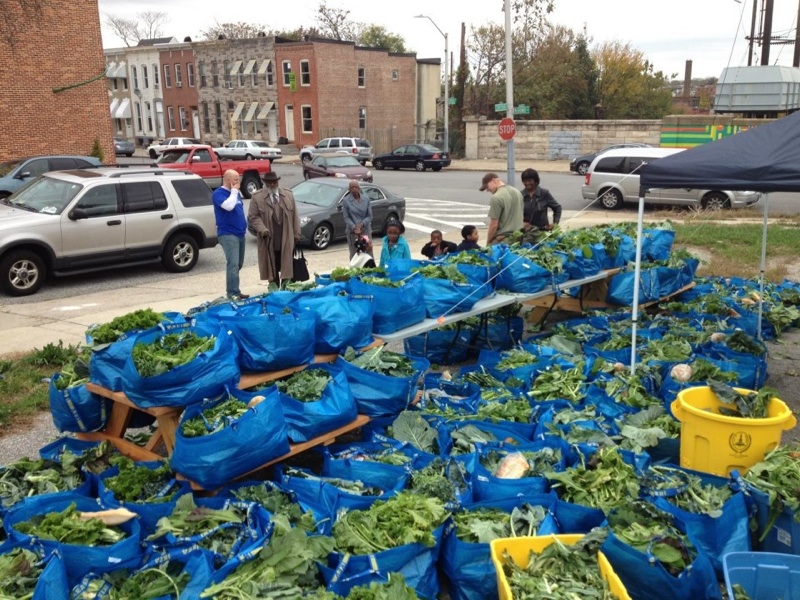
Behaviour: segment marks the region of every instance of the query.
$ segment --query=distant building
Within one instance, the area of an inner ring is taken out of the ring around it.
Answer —
[[[103,55],[97,0],[52,0],[39,3],[3,2],[5,24],[0,30],[0,105],[3,113],[3,126],[0,130],[0,161],[38,154],[89,154],[95,141],[99,140],[106,162],[114,163],[114,150],[106,81],[106,66]]]

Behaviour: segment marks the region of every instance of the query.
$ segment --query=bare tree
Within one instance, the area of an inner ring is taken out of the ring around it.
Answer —
[[[258,37],[259,33],[265,33],[269,31],[267,26],[260,24],[254,24],[246,22],[224,23],[215,22],[213,26],[200,32],[203,39],[209,40],[218,39],[221,35],[226,39],[242,39]]]
[[[325,0],[322,0],[317,10],[317,21],[320,31],[324,36],[339,40],[356,41],[359,39],[364,27],[364,23],[349,20],[348,17],[351,11],[327,6]]]
[[[135,45],[141,40],[158,38],[163,35],[163,27],[168,21],[168,17],[166,13],[155,11],[146,11],[137,14],[137,18],[133,19],[129,19],[119,16],[111,14],[105,14],[104,22],[109,29],[128,47]]]

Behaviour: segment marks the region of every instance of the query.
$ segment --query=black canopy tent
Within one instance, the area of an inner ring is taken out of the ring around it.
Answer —
[[[644,201],[648,189],[665,188],[720,189],[737,191],[750,190],[764,193],[762,247],[760,272],[759,337],[763,312],[763,292],[766,261],[767,221],[770,192],[783,191],[787,192],[800,191],[800,111],[783,118],[716,141],[686,150],[642,166],[640,173],[639,215],[638,222],[633,307],[631,368],[635,369],[636,338],[638,314],[638,294],[639,290]]]

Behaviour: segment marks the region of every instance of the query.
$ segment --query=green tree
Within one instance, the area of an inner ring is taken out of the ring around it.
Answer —
[[[363,23],[350,20],[349,17],[351,11],[327,6],[325,0],[323,0],[317,8],[317,18],[318,28],[324,37],[329,37],[337,40],[350,41],[357,41],[364,27]]]
[[[92,148],[89,153],[89,156],[95,157],[102,163],[104,160],[104,154],[99,138],[95,137]]]
[[[213,26],[199,32],[203,39],[208,40],[213,40],[217,39],[221,36],[227,39],[246,39],[258,37],[259,33],[265,33],[270,30],[264,25],[255,23],[243,22],[245,21],[220,23],[215,21]]]
[[[598,99],[602,106],[602,117],[608,119],[660,119],[671,111],[672,97],[667,79],[661,71],[654,72],[653,67],[640,51],[633,48],[629,45],[616,42],[604,42],[595,49],[593,55],[598,68]]]
[[[366,25],[362,30],[357,41],[358,45],[366,47],[387,49],[391,52],[403,53],[407,52],[404,39],[399,35],[389,32],[385,27],[378,25]]]

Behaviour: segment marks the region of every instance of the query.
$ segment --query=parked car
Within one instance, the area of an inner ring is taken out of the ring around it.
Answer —
[[[53,155],[55,156],[41,156],[21,158],[0,163],[0,199],[7,197],[37,176],[50,171],[66,170],[98,166],[102,164],[96,157],[87,156]]]
[[[189,147],[202,144],[197,138],[177,137],[173,137],[154,143],[147,147],[147,152],[151,159],[155,159],[166,150],[175,147]]]
[[[220,159],[238,159],[242,160],[263,159],[267,159],[271,162],[282,157],[282,153],[281,149],[269,146],[266,142],[259,140],[232,140],[224,146],[219,148],[215,148],[215,152]]]
[[[353,137],[333,137],[323,139],[313,146],[305,146],[300,152],[300,158],[303,162],[307,162],[311,161],[313,157],[321,153],[335,152],[350,154],[354,156],[364,165],[373,158],[373,154],[372,147],[369,141],[363,138]]]
[[[371,164],[378,170],[389,168],[397,169],[406,168],[412,168],[418,171],[424,171],[429,168],[436,172],[452,164],[449,154],[429,144],[410,144],[397,147],[389,153],[375,155]]]
[[[570,161],[570,171],[575,172],[581,175],[585,175],[592,161],[599,155],[611,150],[625,148],[645,148],[652,147],[648,144],[640,143],[622,143],[620,144],[610,145],[598,151],[578,156],[574,158]]]
[[[180,171],[146,168],[104,168],[52,172],[42,175],[0,204],[0,289],[9,295],[24,296],[36,293],[50,274],[58,275],[108,269],[159,261],[170,272],[187,272],[196,265],[200,249],[217,245],[216,228],[210,189],[199,176]]]
[[[300,182],[291,188],[296,201],[298,216],[300,220],[302,237],[301,242],[319,250],[325,249],[335,240],[346,239],[346,230],[342,210],[342,200],[349,189],[349,180],[342,178],[318,178]],[[406,205],[405,198],[391,192],[384,187],[371,183],[362,183],[361,187],[363,195],[370,199],[373,213],[372,234],[383,235],[387,221],[393,219],[404,220]]]
[[[303,162],[303,177],[307,179],[322,177],[333,177],[350,179],[354,179],[362,181],[372,182],[373,178],[371,170],[362,165],[357,159],[350,155],[338,154],[326,154],[316,156],[309,162]]]
[[[582,195],[585,200],[599,199],[602,206],[608,209],[617,209],[622,207],[625,202],[639,202],[640,182],[639,170],[643,164],[683,151],[679,149],[655,148],[623,148],[609,151],[596,157],[585,176]],[[655,204],[697,206],[706,209],[737,208],[749,206],[758,202],[761,196],[759,192],[747,191],[704,190],[681,188],[649,189],[645,202]]]
[[[135,145],[132,141],[122,138],[114,138],[115,150],[115,155],[123,155],[128,157],[132,157],[134,153],[135,149]]]

